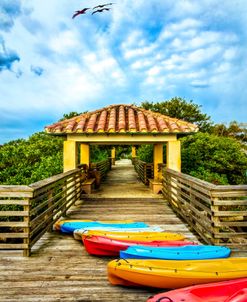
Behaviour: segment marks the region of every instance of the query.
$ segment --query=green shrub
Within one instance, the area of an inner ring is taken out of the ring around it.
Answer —
[[[182,172],[186,173],[216,184],[231,184],[233,185],[246,183],[247,157],[243,151],[240,143],[233,138],[221,137],[204,133],[197,133],[197,134],[188,136],[182,139]]]
[[[22,139],[13,141],[3,145],[0,149],[0,184],[15,185],[26,185],[43,179],[62,172],[62,163],[63,139],[59,137],[55,137],[42,132],[36,133],[26,140]]]
[[[142,145],[138,147],[137,151],[137,155],[139,158],[141,160],[148,163],[152,163],[153,161],[153,145]]]

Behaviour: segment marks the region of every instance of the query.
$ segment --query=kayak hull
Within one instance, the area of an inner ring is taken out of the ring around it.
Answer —
[[[194,246],[186,245],[188,246],[174,247],[158,247],[132,246],[125,250],[120,252],[120,258],[135,259],[157,259],[178,260],[191,260],[206,259],[225,258],[229,257],[231,251],[229,248],[221,246],[206,245],[202,245]]]
[[[81,235],[83,240],[86,236],[103,236],[112,239],[122,240],[135,241],[141,241],[145,242],[156,241],[167,241],[174,240],[178,241],[183,240],[185,239],[184,235],[176,233],[160,232],[148,232],[144,231],[136,232],[116,232],[106,231],[100,230],[102,231],[89,231],[85,234]]]
[[[90,220],[73,219],[64,219],[57,221],[54,225],[54,230],[58,230],[59,232],[61,225],[63,225],[64,223],[77,222],[83,222],[81,223],[90,222],[96,222],[96,221]],[[131,220],[120,220],[118,221],[97,221],[98,222],[103,224],[108,223],[106,224],[110,223],[113,224],[132,223],[135,221]]]
[[[145,223],[143,222],[139,222],[119,223],[109,223],[103,222],[105,223],[94,221],[90,222],[67,222],[61,225],[60,227],[60,231],[66,233],[72,233],[77,229],[83,228],[98,227],[109,227],[128,228],[146,228],[149,226]]]
[[[205,301],[210,302],[242,302],[247,301],[247,278],[241,278],[227,281],[198,285],[174,290],[162,293],[149,298],[147,302],[169,301],[178,302],[182,301],[185,302],[201,302]]]
[[[82,240],[82,236],[83,236],[87,235],[89,231],[99,231],[104,230],[102,231],[121,232],[136,232],[151,231],[160,232],[165,231],[160,227],[156,226],[152,227],[153,226],[142,228],[131,228],[127,225],[123,227],[118,227],[117,225],[113,227],[97,226],[95,226],[78,229],[73,232],[73,235],[76,240]]]
[[[121,250],[125,250],[130,246],[138,245],[145,246],[151,246],[155,247],[164,246],[162,247],[169,246],[177,246],[192,245],[196,245],[196,243],[187,241],[149,241],[151,242],[143,241],[139,240],[139,241],[118,240],[112,239],[102,236],[86,236],[83,241],[85,248],[89,254],[100,256],[119,256],[119,254]]]
[[[92,222],[92,220],[59,220],[53,225],[53,229],[59,231],[60,231],[61,225],[67,222],[74,222],[78,221],[85,222]]]
[[[175,260],[164,260],[122,259],[114,260],[108,263],[108,276],[109,282],[115,285],[134,286],[140,286],[162,288],[179,288],[199,284],[223,281],[240,278],[247,278],[247,263],[246,258],[229,258],[223,259],[197,260],[183,260],[179,261]]]

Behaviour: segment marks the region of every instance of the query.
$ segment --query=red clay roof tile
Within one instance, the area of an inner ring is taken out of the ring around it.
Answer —
[[[86,113],[73,118],[61,121],[46,127],[46,131],[49,133],[59,134],[74,133],[96,133],[105,132],[118,133],[122,132],[141,133],[189,133],[198,131],[198,127],[196,125],[174,118],[131,105],[112,105],[105,108],[91,112]]]

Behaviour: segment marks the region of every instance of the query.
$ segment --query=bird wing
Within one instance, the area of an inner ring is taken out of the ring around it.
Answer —
[[[92,13],[92,15],[98,12],[99,13],[100,13],[106,10],[108,11],[111,9],[109,8],[103,8],[98,10],[97,10]]]
[[[81,13],[78,11],[77,11],[73,14],[72,19],[73,19]]]
[[[94,7],[93,8],[93,9],[100,8],[104,7],[104,5],[98,5]]]
[[[88,9],[91,9],[89,8],[83,8],[85,9],[75,11],[74,15],[72,16],[72,20],[73,19],[77,16],[81,14],[85,14]]]
[[[98,12],[101,12],[101,10],[97,10],[93,12],[92,15]]]
[[[107,3],[105,4],[99,5],[94,7],[93,9],[100,8],[102,8],[106,6],[116,4],[114,3]]]

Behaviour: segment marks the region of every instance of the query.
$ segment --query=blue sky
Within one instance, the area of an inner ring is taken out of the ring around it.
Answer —
[[[113,104],[125,103],[138,105],[143,101],[162,101],[178,96],[202,105],[202,111],[210,116],[214,122],[229,122],[233,120],[246,123],[247,71],[247,0],[134,0],[114,0],[115,4],[111,6],[112,10],[92,15],[89,9],[85,15],[71,18],[75,10],[109,2],[96,0],[0,0],[0,144],[16,138],[25,138],[61,118],[64,113],[89,111]]]

